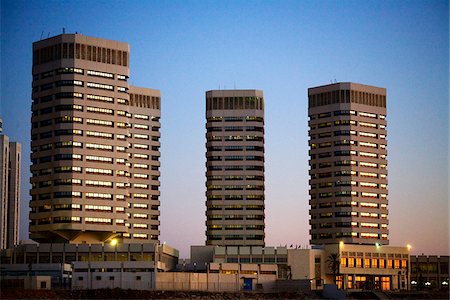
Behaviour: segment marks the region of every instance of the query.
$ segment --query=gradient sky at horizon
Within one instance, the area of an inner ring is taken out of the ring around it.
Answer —
[[[131,47],[130,84],[162,90],[161,166],[161,240],[181,250],[181,257],[189,257],[189,245],[202,245],[205,241],[205,91],[213,89],[262,89],[265,97],[266,183],[266,245],[305,245],[309,244],[307,88],[337,81],[350,81],[387,88],[388,98],[389,227],[391,245],[413,245],[412,253],[449,255],[449,184],[448,180],[449,156],[449,1],[130,1],[18,1],[2,0],[1,5],[1,92],[0,115],[3,119],[4,133],[23,144],[21,238],[28,238],[29,167],[31,102],[31,56],[32,42],[62,33],[62,27],[69,33],[81,33],[86,35],[127,42]]]

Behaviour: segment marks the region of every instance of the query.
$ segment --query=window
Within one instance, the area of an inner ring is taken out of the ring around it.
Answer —
[[[365,127],[373,128],[377,128],[377,124],[364,122],[359,122],[359,125]]]
[[[115,112],[111,109],[109,109],[103,108],[87,106],[86,111],[96,113],[102,114],[106,114],[113,115],[114,113]]]
[[[99,162],[112,163],[113,159],[110,157],[95,156],[91,155],[87,155],[86,157],[86,161],[95,161]]]
[[[107,218],[100,218],[90,217],[86,217],[85,219],[85,223],[91,223],[96,224],[94,223],[101,224],[112,224],[112,220]]]
[[[149,126],[148,125],[140,124],[134,124],[134,128],[139,129],[143,129],[148,130],[149,128]]]
[[[85,205],[85,210],[90,211],[108,212],[112,212],[112,207],[110,206],[92,205]]]
[[[97,83],[89,82],[87,84],[88,87],[93,88],[107,90],[114,90],[114,86],[110,85]]]
[[[87,168],[85,169],[86,173],[94,174],[111,175],[112,175],[112,170],[108,169],[91,168]]]
[[[111,121],[95,119],[86,119],[86,123],[92,125],[105,126],[109,127],[113,127],[114,123]]]
[[[90,143],[86,143],[86,148],[89,149],[100,150],[109,151],[113,151],[113,146],[111,145],[100,144]]]
[[[99,199],[105,199],[112,200],[112,196],[111,194],[103,193],[97,193],[87,192],[89,193],[85,193],[86,197],[86,198]]]
[[[125,105],[129,103],[129,101],[125,99],[119,98],[117,98],[117,103],[120,104],[125,104]]]
[[[100,138],[113,139],[114,137],[115,136],[111,133],[102,132],[92,131],[87,131],[86,134],[86,136],[91,137],[96,137]]]
[[[112,182],[106,181],[90,180],[85,180],[86,187],[87,186],[95,186],[108,187],[112,187]]]
[[[114,101],[112,97],[103,96],[97,95],[88,94],[87,97],[87,99],[97,101],[112,102]]]
[[[359,135],[362,136],[366,137],[377,138],[377,134],[373,133],[363,132],[359,132]]]
[[[114,75],[111,73],[101,72],[92,70],[88,70],[87,73],[87,75],[100,77],[112,79],[114,78]]]
[[[62,81],[57,81],[56,84],[57,87],[62,86],[82,86],[84,85],[82,81],[74,80],[60,80]]]

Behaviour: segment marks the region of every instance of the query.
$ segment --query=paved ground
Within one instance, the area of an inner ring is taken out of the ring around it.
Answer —
[[[87,299],[193,299],[197,300],[204,299],[226,299],[230,300],[239,299],[320,299],[313,294],[308,296],[302,293],[258,293],[254,292],[226,293],[198,292],[186,292],[178,291],[174,292],[166,291],[149,291],[121,290],[117,289],[109,290],[52,290],[48,291],[40,290],[33,291],[27,290],[2,290],[0,294],[0,299]]]

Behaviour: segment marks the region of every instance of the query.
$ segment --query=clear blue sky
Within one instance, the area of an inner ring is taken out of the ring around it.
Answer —
[[[413,253],[449,254],[449,159],[449,1],[144,1],[19,1],[1,0],[1,111],[5,133],[23,144],[23,173],[21,238],[28,238],[29,167],[31,88],[31,56],[32,42],[62,33],[63,26],[68,33],[77,33],[127,42],[131,45],[131,84],[158,89],[162,92],[161,240],[181,250],[181,256],[188,257],[190,244],[204,244],[205,238],[205,106],[204,91],[217,88],[260,89],[264,91],[266,107],[266,245],[307,245],[309,240],[307,102],[307,88],[328,83],[332,80],[349,81],[384,87],[388,90],[388,135],[390,240],[392,245],[413,245]]]

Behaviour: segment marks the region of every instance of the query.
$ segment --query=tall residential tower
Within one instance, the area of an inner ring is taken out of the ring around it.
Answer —
[[[215,90],[206,92],[206,140],[206,160],[206,195],[207,217],[206,244],[225,246],[231,245],[264,246],[265,231],[264,196],[264,105],[263,92],[258,90]]]
[[[310,222],[311,244],[329,244],[341,242],[359,244],[388,244],[387,158],[386,123],[386,90],[382,88],[354,83],[337,83],[308,89],[309,104],[310,170]]]
[[[159,91],[128,86],[130,49],[128,44],[120,42],[85,36],[80,34],[63,34],[33,43],[32,143],[31,190],[30,237],[39,242],[97,243],[116,238],[128,243],[159,240],[159,140],[160,96]]]
[[[11,248],[19,243],[20,206],[20,196],[21,164],[21,144],[16,142],[10,142],[8,136],[2,134],[2,121],[0,118],[0,249]]]

